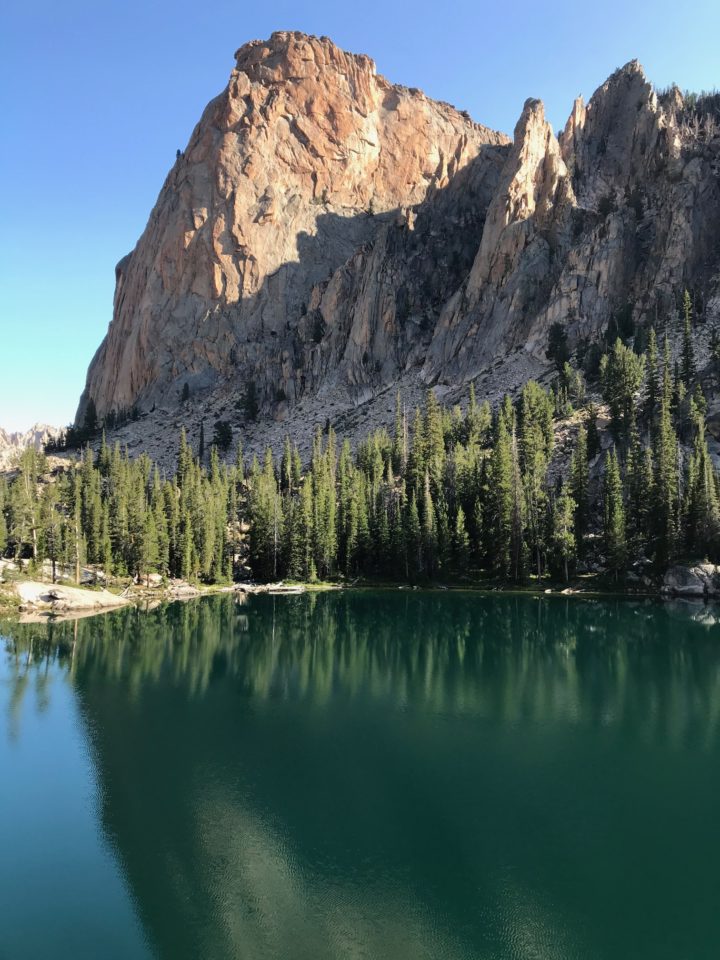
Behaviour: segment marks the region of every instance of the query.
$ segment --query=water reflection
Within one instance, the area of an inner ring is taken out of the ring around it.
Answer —
[[[393,703],[441,713],[490,715],[504,722],[566,720],[604,725],[626,723],[643,736],[665,738],[678,742],[701,726],[708,746],[716,741],[720,703],[720,659],[716,655],[720,634],[715,608],[692,604],[501,596],[355,593],[275,598],[258,596],[246,604],[226,595],[199,602],[168,605],[146,612],[130,609],[83,621],[40,625],[5,624],[6,652],[15,665],[11,712],[30,679],[41,687],[49,662],[63,663],[70,675],[122,682],[125,696],[136,697],[146,684],[175,684],[191,697],[203,697],[212,681],[234,677],[246,697],[301,700],[320,706],[334,697],[373,696]]]
[[[709,607],[499,595],[366,593],[256,599],[241,605],[231,595],[139,613],[130,609],[73,624],[4,626],[13,685],[6,708],[9,726],[16,729],[24,689],[40,682],[49,662],[62,667],[80,705],[101,790],[101,817],[159,958],[389,958],[711,956],[720,931],[713,906],[718,884],[696,856],[701,845],[712,863],[720,851],[713,799],[720,786],[717,761],[720,664],[717,627]],[[665,901],[672,902],[674,928],[668,929]],[[674,835],[667,828],[682,810]]]

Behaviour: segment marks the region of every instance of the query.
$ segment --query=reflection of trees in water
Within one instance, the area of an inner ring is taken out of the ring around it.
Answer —
[[[48,708],[52,684],[52,672],[54,665],[59,664],[62,671],[71,659],[71,651],[64,642],[56,642],[52,628],[37,625],[25,626],[14,623],[10,624],[0,621],[0,649],[4,648],[7,668],[1,676],[8,691],[6,699],[9,736],[14,739],[19,734],[21,709],[27,691],[33,688],[35,695],[35,706],[41,713]]]
[[[692,619],[696,608],[674,608],[650,602],[597,601],[505,595],[351,592],[295,597],[256,597],[244,605],[231,595],[160,607],[149,612],[127,609],[95,618],[46,626],[5,624],[6,652],[13,665],[11,706],[19,701],[32,673],[37,683],[52,660],[69,671],[122,681],[135,696],[142,684],[160,682],[181,685],[191,696],[202,696],[213,677],[233,676],[249,697],[306,699],[318,705],[332,697],[374,696],[407,706],[446,712],[472,713],[505,722],[559,720],[603,725],[628,724],[642,736],[681,742],[686,735],[701,732],[709,744],[716,736],[720,698],[720,661],[712,630]]]
[[[671,746],[716,744],[720,657],[715,635],[683,611],[654,603],[390,591],[254,598],[243,606],[230,594],[141,613],[131,609],[73,623],[0,626],[13,705],[43,676],[63,674],[76,693],[100,787],[102,821],[157,957],[344,957],[364,943],[367,955],[402,957],[498,956],[497,943],[519,942],[537,956],[551,944],[568,957],[591,956],[583,943],[588,929],[573,919],[582,905],[562,881],[560,863],[584,877],[582,857],[599,856],[592,841],[611,846],[610,863],[622,862],[625,841],[613,802],[615,763],[621,778],[639,758],[650,757],[640,776],[655,769],[652,750],[626,748],[631,740]],[[562,812],[537,829],[537,799],[559,811],[576,774],[583,815],[596,825],[590,837]],[[608,915],[615,915],[641,885],[643,866],[605,891]],[[479,903],[502,905],[503,927],[485,930],[486,916],[475,916]],[[503,872],[508,832],[519,835],[515,864],[510,874]],[[638,843],[638,864],[646,864],[657,843],[655,829]],[[582,761],[586,746],[600,762],[598,784]],[[483,829],[485,813],[501,819],[496,831]],[[695,887],[677,909],[691,915]],[[579,725],[594,728],[588,737],[565,735]],[[618,746],[604,754],[606,728]],[[471,723],[446,724],[445,717],[470,717]],[[681,857],[667,874],[683,876]],[[356,710],[342,710],[353,698],[364,701]]]

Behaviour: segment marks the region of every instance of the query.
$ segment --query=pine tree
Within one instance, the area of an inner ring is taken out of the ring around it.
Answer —
[[[410,576],[414,579],[421,574],[423,568],[422,545],[422,530],[420,521],[416,495],[413,490],[408,506],[406,524],[406,542],[408,546]]]
[[[205,420],[201,419],[200,426],[199,442],[198,451],[198,459],[201,464],[204,462],[205,446],[204,421]]]
[[[238,486],[244,482],[245,478],[245,469],[244,456],[242,442],[239,440],[237,445],[235,462],[236,482]]]
[[[139,552],[139,563],[138,576],[145,575],[147,587],[150,585],[150,574],[157,571],[160,557],[157,528],[153,512],[147,511],[145,515],[145,521],[143,526],[141,544]]]
[[[606,454],[603,496],[604,543],[607,556],[609,569],[615,574],[616,580],[620,572],[625,570],[627,558],[627,549],[625,523],[625,514],[623,502],[623,491],[618,462],[614,449]]]
[[[668,412],[671,408],[673,399],[673,384],[671,354],[667,333],[664,338],[663,355],[662,395],[661,402],[667,406]]]
[[[468,567],[470,552],[470,542],[466,524],[464,509],[459,505],[456,515],[453,529],[452,546],[453,561],[456,572],[466,575]]]
[[[631,437],[627,460],[625,484],[627,493],[626,518],[628,546],[634,555],[643,555],[648,546],[653,496],[653,468],[651,450],[641,444],[638,432],[634,430]]]
[[[84,432],[87,437],[92,437],[97,430],[98,420],[96,405],[93,399],[89,398],[84,415],[83,428]]]
[[[588,461],[593,461],[596,456],[601,452],[601,444],[598,423],[598,410],[594,403],[588,404],[587,433],[587,449]]]
[[[81,568],[85,560],[85,542],[82,531],[82,484],[80,472],[75,469],[73,491],[73,514],[72,537],[72,560],[75,572],[75,583],[79,586],[81,578]]]
[[[657,340],[654,327],[651,327],[649,332],[648,343],[646,369],[646,387],[645,408],[646,416],[651,423],[654,420],[658,406],[660,389],[658,369],[658,359]]]
[[[498,420],[497,435],[491,456],[490,477],[490,505],[491,539],[494,549],[492,562],[495,573],[502,578],[509,578],[512,570],[511,555],[513,512],[513,461],[511,440],[503,417]]]
[[[438,533],[435,509],[431,488],[430,474],[428,470],[425,475],[422,516],[422,534],[424,565],[425,572],[431,577],[436,574],[438,563]]]
[[[562,570],[565,582],[569,581],[569,569],[576,556],[575,520],[577,504],[567,491],[567,487],[564,483],[552,506],[551,529],[550,537],[554,568]]]
[[[316,571],[312,551],[312,546],[314,541],[312,484],[310,479],[305,479],[301,488],[301,502],[298,520],[299,526],[301,549],[302,574],[304,578],[311,582],[316,579]]]
[[[185,428],[182,426],[180,438],[176,472],[177,474],[178,485],[182,488],[188,477],[192,462],[192,454],[188,445]]]
[[[543,573],[543,558],[545,550],[545,522],[547,506],[546,477],[549,457],[553,442],[552,410],[549,398],[543,389],[534,381],[529,381],[522,390],[518,416],[520,431],[519,446],[525,516],[530,550],[533,557],[536,575],[540,578]]]
[[[426,455],[423,423],[420,409],[416,408],[414,416],[412,435],[412,441],[409,454],[407,468],[407,478],[410,490],[417,495],[421,491],[426,470]]]
[[[42,494],[40,509],[41,549],[41,555],[50,560],[51,565],[52,583],[57,582],[57,564],[62,554],[64,519],[61,510],[59,487],[58,483],[47,484]],[[0,528],[0,540],[2,533]]]
[[[515,426],[513,425],[511,437],[511,466],[512,488],[511,533],[510,547],[511,551],[511,575],[515,582],[519,582],[526,576],[527,550],[524,538],[525,508],[521,470]]]
[[[285,493],[291,493],[293,489],[292,449],[289,435],[286,434],[283,447],[283,454],[281,459],[280,474],[280,489]]]
[[[672,422],[668,396],[669,366],[666,361],[664,373],[664,387],[654,445],[653,458],[655,471],[654,484],[653,510],[655,542],[655,561],[659,568],[663,569],[674,559],[677,541],[678,479],[678,445]]]
[[[271,451],[268,447],[262,471],[255,460],[251,472],[251,497],[252,519],[250,534],[250,560],[253,571],[263,580],[277,579],[281,552],[283,520],[281,499],[277,487]]]
[[[610,407],[611,428],[617,442],[627,443],[635,420],[635,396],[643,381],[645,362],[645,358],[638,355],[617,338],[611,352],[602,357],[600,373],[604,399]]]
[[[400,392],[398,391],[396,397],[395,424],[393,440],[392,463],[394,471],[398,474],[404,473],[407,465],[408,450],[407,449],[407,422],[405,412],[403,406]]]
[[[692,332],[692,304],[690,296],[686,289],[683,298],[683,335],[681,369],[681,376],[686,389],[690,389],[695,376],[695,365]]]
[[[399,489],[393,498],[390,519],[391,527],[390,532],[392,561],[394,565],[394,571],[397,576],[403,570],[406,579],[409,575],[408,558],[404,519],[406,499],[405,485],[402,481]]]
[[[431,482],[433,495],[437,496],[441,490],[445,459],[444,435],[441,410],[433,390],[429,390],[427,396],[424,427],[426,470]]]
[[[718,480],[709,453],[704,430],[704,422],[700,421],[689,468],[689,476],[685,522],[685,535],[687,548],[690,555],[716,562],[720,559],[720,503],[718,495]]]
[[[5,510],[7,499],[7,487],[4,477],[0,476],[0,557],[4,556],[7,547],[8,535],[7,523],[5,514]]]

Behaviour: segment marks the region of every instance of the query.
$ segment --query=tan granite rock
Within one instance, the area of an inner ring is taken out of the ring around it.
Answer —
[[[240,48],[227,88],[208,105],[185,150],[170,171],[138,246],[118,264],[114,312],[110,328],[91,365],[77,418],[92,397],[100,416],[136,405],[144,412],[177,410],[186,383],[194,410],[233,411],[249,380],[256,383],[261,419],[290,425],[301,401],[325,405],[328,416],[373,401],[400,382],[449,392],[520,351],[542,367],[551,324],[562,323],[573,346],[594,339],[619,315],[659,327],[676,319],[679,295],[687,286],[707,305],[717,301],[720,249],[720,137],[686,105],[675,87],[659,98],[635,60],[613,73],[586,104],[577,98],[559,139],[547,122],[541,101],[527,100],[511,142],[449,106],[382,79],[369,57],[345,53],[326,38],[279,32]]]

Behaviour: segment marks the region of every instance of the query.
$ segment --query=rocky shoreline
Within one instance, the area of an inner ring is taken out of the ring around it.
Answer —
[[[242,583],[224,586],[199,587],[184,581],[173,581],[149,586],[131,585],[118,594],[104,588],[79,587],[33,580],[19,580],[7,583],[0,590],[0,612],[15,615],[23,622],[42,622],[50,620],[74,619],[108,612],[131,605],[144,606],[181,600],[189,600],[220,593],[234,593],[240,596],[259,594],[282,595],[298,595],[306,592],[308,588],[302,584],[268,583],[264,584]],[[323,585],[311,589],[340,589],[334,585]]]
[[[118,594],[104,588],[78,587],[32,580],[19,580],[5,583],[0,589],[0,612],[17,618],[22,622],[42,622],[81,618],[108,612],[131,605],[147,609],[163,603],[229,593],[242,597],[260,594],[273,595],[300,595],[310,591],[335,590],[372,586],[406,590],[419,590],[427,588],[405,584],[372,584],[356,582],[348,584],[257,583],[247,582],[221,586],[203,587],[183,581],[154,582],[148,585],[132,584]],[[591,597],[619,595],[653,597],[669,600],[680,599],[709,602],[720,601],[720,567],[706,562],[690,565],[675,565],[668,570],[659,589],[649,589],[641,592],[618,589],[608,590],[578,585],[543,587],[520,591],[541,595]],[[445,590],[468,589],[478,592],[505,592],[512,588],[488,585],[438,585],[429,588]]]

